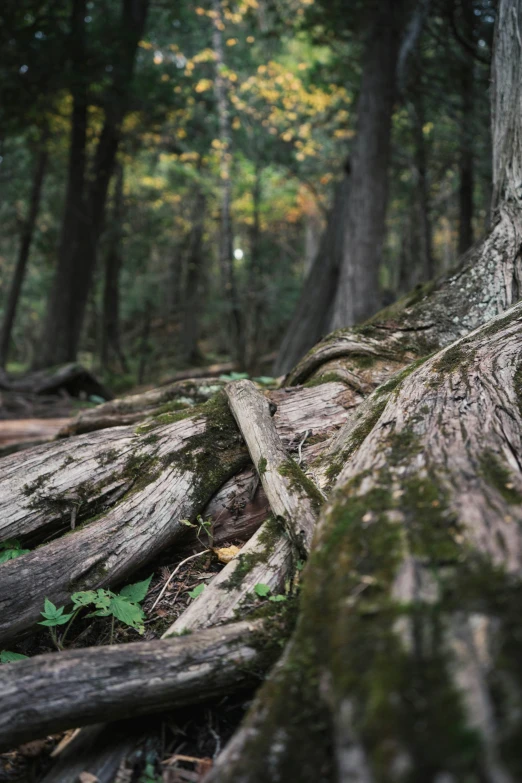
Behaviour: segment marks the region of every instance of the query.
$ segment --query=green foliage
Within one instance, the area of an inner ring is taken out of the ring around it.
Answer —
[[[68,630],[82,609],[93,606],[93,610],[87,617],[111,617],[134,629],[139,633],[143,635],[145,615],[140,605],[146,596],[153,575],[141,582],[125,586],[119,593],[100,588],[96,590],[79,591],[72,594],[71,599],[73,606],[73,612],[64,615],[64,607],[57,608],[49,599],[45,598],[44,611],[40,613],[45,619],[38,624],[50,627],[52,639],[58,649],[62,649]],[[60,642],[57,637],[55,627],[70,622]]]
[[[194,523],[187,519],[180,520],[180,524],[192,528],[196,530],[196,535],[201,544],[206,547],[211,548],[213,544],[212,519],[204,519],[200,514],[196,518],[196,522]],[[201,535],[204,531],[208,538],[208,544],[201,540]]]
[[[0,653],[0,664],[11,663],[20,660],[27,659],[28,656],[22,654],[9,651],[3,649]]]
[[[64,606],[58,608],[47,598],[45,598],[44,605],[44,610],[40,613],[45,619],[39,622],[39,624],[44,626],[53,627],[66,624],[73,616],[74,613],[64,614]]]
[[[197,598],[200,594],[201,595],[205,588],[206,587],[204,583],[201,583],[192,590],[188,592],[188,595],[193,599]]]
[[[11,540],[0,543],[0,564],[16,558],[29,552],[31,550],[23,548],[18,540]]]
[[[279,595],[270,595],[271,589],[268,585],[261,583],[257,583],[254,587],[254,591],[256,595],[262,598],[268,598],[269,601],[276,602],[282,602],[287,600],[285,595],[277,594]]]

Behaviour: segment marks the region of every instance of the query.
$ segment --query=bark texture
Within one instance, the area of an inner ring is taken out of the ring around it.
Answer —
[[[263,625],[258,621],[232,624],[227,627],[203,631],[196,635],[168,640],[91,648],[38,656],[28,660],[3,665],[0,671],[3,707],[0,722],[0,748],[8,749],[24,741],[68,728],[96,723],[102,718],[108,720],[147,714],[204,700],[252,684],[273,661],[273,651],[263,635]],[[21,708],[24,695],[31,692],[31,704]],[[136,700],[137,690],[141,697]]]

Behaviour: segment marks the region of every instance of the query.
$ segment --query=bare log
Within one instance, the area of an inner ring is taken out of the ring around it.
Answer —
[[[229,384],[225,390],[232,411],[247,445],[252,460],[257,469],[272,510],[276,517],[283,521],[291,537],[302,552],[306,555],[310,548],[317,512],[322,502],[322,497],[313,483],[305,475],[296,462],[289,458],[278,435],[270,414],[270,404],[266,397],[261,394],[250,381],[245,380]]]
[[[97,723],[100,719],[111,720],[148,714],[202,701],[252,684],[274,660],[275,647],[264,637],[262,621],[236,623],[174,639],[84,649],[44,655],[2,666],[0,670],[0,686],[2,693],[2,713],[0,717],[0,748],[8,749],[22,742],[69,728]],[[31,694],[29,703],[25,697]]]

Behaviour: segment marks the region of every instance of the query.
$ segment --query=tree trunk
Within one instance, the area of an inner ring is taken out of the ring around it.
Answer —
[[[121,40],[119,54],[113,70],[113,80],[105,106],[105,118],[96,149],[89,183],[85,182],[85,157],[86,105],[78,100],[78,112],[82,112],[82,134],[75,130],[75,121],[73,116],[73,135],[71,143],[71,169],[73,155],[82,161],[82,177],[70,178],[71,189],[78,204],[75,208],[76,220],[65,218],[62,245],[58,261],[58,267],[49,299],[43,341],[43,349],[38,364],[43,367],[75,360],[78,348],[84,316],[96,262],[97,247],[102,230],[108,186],[113,170],[121,134],[121,126],[127,111],[130,85],[132,80],[136,50],[144,29],[148,7],[148,0],[122,0]],[[85,90],[83,86],[82,101],[86,101]],[[80,69],[84,66],[78,54]]]
[[[474,72],[475,64],[473,58],[468,55],[460,64],[460,74],[462,102],[460,124],[459,181],[459,223],[458,252],[462,255],[473,243],[474,187],[474,153],[473,148],[474,126],[473,120],[474,96]],[[464,0],[462,6],[466,40],[473,42],[475,22],[474,7],[472,0]]]
[[[185,294],[183,301],[183,316],[181,338],[181,353],[184,362],[189,365],[196,362],[201,358],[198,347],[198,339],[200,315],[203,309],[201,286],[203,271],[203,235],[207,200],[205,195],[200,189],[196,194],[189,238],[186,265]]]
[[[336,187],[333,204],[320,242],[319,249],[303,287],[298,304],[283,338],[273,369],[274,376],[278,376],[288,372],[327,331],[332,303],[334,299],[342,256],[344,232],[349,195],[349,174],[345,173],[342,180]]]
[[[214,86],[219,124],[221,197],[220,218],[219,258],[223,291],[226,304],[226,327],[227,337],[237,360],[244,366],[244,342],[243,327],[234,268],[232,220],[231,211],[232,189],[231,171],[232,165],[232,137],[230,123],[230,114],[225,73],[225,63],[222,31],[224,27],[222,9],[222,0],[212,0],[213,16],[212,40],[215,62]]]
[[[398,33],[402,3],[383,0],[374,6],[363,62],[363,71],[357,118],[357,135],[351,157],[351,186],[341,268],[331,320],[331,329],[348,326],[368,318],[378,309],[379,295],[379,268],[385,231],[385,220],[388,192],[388,168],[390,156],[391,121],[396,83],[396,70],[398,50]]]
[[[105,261],[105,273],[103,299],[102,332],[101,360],[104,367],[109,367],[111,363],[111,355],[119,361],[122,373],[127,373],[128,369],[125,357],[122,351],[120,337],[120,302],[119,289],[122,260],[123,196],[123,167],[121,163],[117,168],[115,180],[114,200],[112,222]]]
[[[39,139],[28,214],[23,227],[18,258],[9,290],[3,319],[0,332],[0,368],[4,369],[7,361],[12,329],[14,323],[17,307],[25,276],[27,264],[40,205],[43,182],[48,161],[48,149],[47,145],[49,133],[48,126],[44,126]]]
[[[109,583],[130,570],[130,554],[140,549],[142,562],[172,539],[181,514],[194,514],[246,457],[242,434],[273,507],[283,491],[292,497],[281,514],[290,526],[310,517],[303,502],[303,476],[295,470],[290,481],[281,481],[281,454],[269,414],[286,451],[293,451],[302,470],[329,496],[320,512],[308,562],[304,569],[298,623],[283,656],[259,691],[242,726],[215,765],[206,781],[244,783],[295,781],[514,783],[522,778],[519,744],[522,707],[520,606],[522,598],[522,436],[521,364],[522,304],[517,304],[522,274],[521,118],[522,52],[518,42],[522,19],[522,0],[501,0],[498,9],[493,99],[495,209],[493,227],[481,246],[471,249],[459,271],[421,288],[359,328],[337,331],[309,353],[288,377],[288,384],[308,379],[309,387],[268,392],[269,406],[250,385],[239,382],[225,390],[239,425],[238,431],[222,396],[183,420],[170,411],[132,428],[111,429],[36,449],[26,455],[23,476],[19,457],[5,459],[0,488],[5,490],[4,529],[24,537],[52,523],[54,487],[60,485],[59,501],[82,500],[79,487],[91,498],[130,476],[120,468],[129,454],[134,486],[81,530],[0,566],[0,611],[5,639],[29,627],[45,594],[64,602],[71,588]],[[155,684],[130,696],[127,678],[117,669],[106,682],[108,709],[113,709],[114,684],[122,685],[118,703],[138,712],[163,696]],[[8,664],[1,692],[20,694],[16,709],[31,713],[33,695],[24,678],[39,662]],[[227,596],[226,607],[205,606],[201,594],[198,615],[187,623],[194,645],[207,638],[198,631],[208,617],[229,619],[232,603]],[[276,535],[265,552],[267,573],[289,567]],[[50,695],[49,727],[52,723],[53,681],[61,660],[43,661],[41,689]],[[83,703],[66,721],[84,720],[88,705]],[[102,665],[112,657],[112,648],[92,654]],[[250,558],[250,566],[259,566],[259,537]],[[113,454],[102,451],[110,439],[119,440]],[[75,467],[66,458],[83,454],[88,457]],[[70,520],[71,505],[61,506],[64,517]],[[113,459],[117,467],[112,475],[105,466]],[[252,569],[242,588],[251,588]],[[220,591],[208,588],[213,602]],[[96,538],[103,547],[95,558]]]

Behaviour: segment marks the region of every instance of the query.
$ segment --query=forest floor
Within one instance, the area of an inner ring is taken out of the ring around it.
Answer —
[[[213,761],[235,730],[248,706],[252,693],[239,692],[200,706],[189,707],[167,714],[120,722],[126,734],[136,735],[136,751],[125,758],[114,783],[198,783],[212,765]],[[204,549],[204,542],[180,554],[178,545],[172,552],[167,551],[151,566],[136,574],[136,581],[148,578],[154,567],[151,584],[142,606],[146,616],[144,633],[140,635],[132,628],[118,624],[112,629],[110,618],[78,618],[64,647],[70,649],[158,639],[191,602],[190,592],[210,579],[223,567],[215,553]],[[5,783],[40,783],[78,731],[70,730],[25,744],[14,750],[0,755],[0,782]],[[19,641],[13,651],[30,656],[52,652],[56,649],[47,628]],[[86,773],[81,783],[96,783],[96,778]],[[201,556],[184,561],[197,551],[203,551]],[[242,543],[230,540],[229,546]],[[119,724],[111,724],[111,730],[118,728]]]

